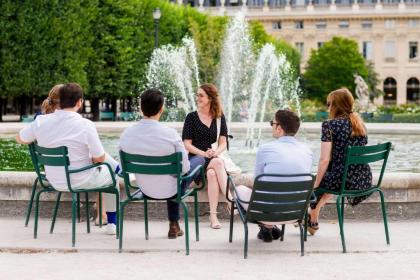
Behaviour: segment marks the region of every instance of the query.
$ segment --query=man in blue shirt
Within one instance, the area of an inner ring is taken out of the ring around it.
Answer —
[[[256,177],[261,174],[265,173],[278,174],[289,174],[310,173],[313,161],[313,155],[308,146],[298,141],[295,136],[299,129],[300,125],[300,119],[294,112],[287,110],[278,110],[275,115],[275,119],[271,122],[273,137],[277,139],[265,144],[260,147],[257,152],[254,176]],[[281,234],[280,230],[275,226],[261,223],[258,238],[266,242],[270,242],[274,239],[278,239]],[[237,187],[237,191],[240,199],[245,201],[249,201],[253,190],[243,185]],[[249,204],[240,203],[246,210]]]

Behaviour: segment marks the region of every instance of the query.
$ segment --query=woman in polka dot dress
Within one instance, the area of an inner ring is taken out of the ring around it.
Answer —
[[[219,192],[226,193],[227,175],[225,169],[223,160],[217,157],[222,152],[227,148],[227,127],[225,118],[222,111],[220,98],[216,87],[212,84],[203,84],[198,89],[196,95],[197,111],[192,112],[187,115],[184,124],[182,136],[186,150],[189,152],[189,157],[204,157],[208,189],[208,195],[210,210],[210,226],[214,229],[220,229],[221,225],[217,217],[217,209],[219,196]],[[218,137],[217,132],[217,119],[220,118],[220,136],[218,140],[218,147],[212,150],[212,143],[216,142]]]
[[[331,92],[327,98],[327,104],[329,111],[329,120],[322,122],[321,151],[317,175],[314,188],[320,187],[327,190],[338,191],[341,189],[342,178],[344,170],[345,160],[345,149],[349,146],[365,146],[368,141],[366,128],[362,120],[357,114],[353,112],[354,99],[350,91],[346,88],[342,88]],[[351,190],[363,190],[371,187],[372,179],[372,174],[368,164],[349,165],[345,189]],[[318,229],[318,219],[321,208],[325,205],[332,195],[330,194],[323,194],[318,200],[315,207],[310,214],[310,219],[308,227],[308,231],[313,235]],[[368,197],[358,197],[356,198],[348,198],[349,205],[356,205]]]

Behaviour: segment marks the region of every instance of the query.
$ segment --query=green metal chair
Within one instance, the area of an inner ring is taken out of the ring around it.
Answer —
[[[392,145],[391,141],[386,143],[369,146],[350,146],[345,149],[345,163],[341,187],[340,191],[333,191],[321,188],[317,188],[315,191],[317,195],[320,195],[326,193],[337,195],[336,204],[340,230],[343,253],[346,253],[346,246],[343,226],[344,224],[344,202],[346,197],[360,197],[372,194],[377,191],[380,195],[381,205],[385,230],[386,240],[387,244],[390,244],[389,234],[387,220],[386,210],[383,193],[380,187],[386,166],[387,161]],[[379,178],[377,184],[371,186],[371,188],[363,190],[345,190],[348,169],[351,164],[367,164],[379,161],[383,161]]]
[[[67,147],[63,146],[55,148],[45,148],[32,143],[31,155],[34,163],[35,170],[38,176],[38,181],[42,187],[35,195],[35,215],[34,238],[37,238],[38,221],[39,211],[39,199],[41,194],[45,192],[58,192],[57,202],[53,214],[53,218],[50,233],[52,233],[54,228],[57,213],[62,192],[68,192],[55,189],[53,186],[45,181],[45,176],[41,170],[42,170],[44,166],[55,166],[64,168],[68,190],[72,195],[72,247],[76,246],[75,245],[76,214],[78,201],[78,194],[85,193],[86,204],[87,228],[87,232],[90,233],[89,209],[88,192],[111,193],[116,194],[116,205],[119,206],[119,192],[115,178],[114,178],[112,169],[110,165],[106,163],[98,163],[76,169],[70,169],[69,166],[70,163],[68,155]],[[75,189],[71,186],[70,179],[70,174],[78,173],[90,169],[100,167],[98,166],[103,166],[108,169],[111,175],[112,181],[111,185],[101,186],[91,189]],[[117,206],[117,225],[118,225],[119,210]],[[119,227],[117,226],[116,231],[117,231],[116,238],[119,236]],[[100,199],[99,213],[102,213],[101,205],[101,201]]]
[[[244,258],[247,259],[248,243],[248,223],[277,222],[282,225],[282,230],[281,242],[284,238],[284,224],[297,222],[300,230],[301,248],[301,255],[304,256],[304,240],[307,238],[305,234],[307,226],[307,211],[313,190],[315,176],[311,174],[261,174],[255,178],[250,201],[245,201],[240,199],[237,192],[231,177],[228,177],[228,181],[229,189],[233,197],[231,210],[230,223],[229,242],[232,242],[233,230],[233,214],[234,208],[238,210],[240,218],[244,225],[245,236],[244,245]],[[239,203],[248,203],[248,208],[246,211]],[[269,177],[270,180],[264,179]]]
[[[55,188],[54,190],[49,183],[43,170],[40,166],[37,173],[36,171],[37,176],[32,186],[31,195],[28,205],[26,213],[25,223],[25,227],[27,227],[29,222],[30,217],[32,210],[33,203],[36,192],[37,187],[39,181],[39,185],[43,188],[47,189],[51,192],[55,192]],[[34,167],[38,164],[35,157],[34,146],[34,144],[29,144],[31,145],[28,145],[31,158]],[[78,222],[80,222],[80,196],[78,192],[77,197],[77,214]],[[58,193],[57,196],[57,200],[59,201],[61,197],[60,193]],[[52,226],[49,233],[53,233],[53,227]],[[60,202],[55,202],[58,203]]]
[[[136,119],[136,115],[135,112],[121,112],[120,115],[120,120],[125,121],[132,121]]]
[[[107,112],[101,111],[100,113],[99,120],[101,121],[106,120],[110,120],[115,121],[115,117],[114,112]]]
[[[127,204],[134,201],[144,201],[145,235],[147,241],[149,237],[148,228],[148,200],[168,200],[166,199],[158,199],[144,195],[139,187],[131,185],[129,178],[129,173],[137,174],[158,175],[174,175],[177,179],[177,194],[170,199],[175,201],[182,205],[184,211],[185,233],[186,255],[189,255],[189,237],[188,214],[188,208],[184,200],[189,196],[194,196],[194,201],[195,219],[196,241],[199,241],[198,197],[198,191],[205,187],[205,180],[203,179],[200,187],[187,189],[183,194],[181,190],[181,185],[183,181],[190,180],[196,174],[200,172],[202,178],[205,178],[204,174],[204,170],[202,166],[198,166],[186,176],[181,176],[182,168],[182,152],[177,152],[167,156],[147,156],[131,154],[121,151],[119,152],[127,199],[121,202],[120,207],[120,229],[119,252],[122,252],[123,234],[124,209]]]
[[[315,115],[315,120],[318,121],[323,121],[328,119],[328,112],[322,111],[318,111],[320,112],[316,112]]]

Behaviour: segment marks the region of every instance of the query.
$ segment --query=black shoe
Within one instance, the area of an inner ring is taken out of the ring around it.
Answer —
[[[276,226],[275,225],[272,229],[272,236],[273,240],[276,240],[280,238],[282,234],[282,230],[280,229]]]
[[[263,240],[265,242],[272,242],[273,239],[272,230],[271,228],[267,228],[263,226],[259,225],[260,229],[259,234],[258,232],[257,238]]]

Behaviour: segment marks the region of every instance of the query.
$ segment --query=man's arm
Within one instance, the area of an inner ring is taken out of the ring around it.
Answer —
[[[258,149],[256,157],[256,160],[254,172],[254,178],[255,178],[259,175],[264,173],[265,160],[264,155],[264,148],[262,147]]]
[[[27,142],[21,139],[20,134],[19,134],[17,135],[16,136],[16,142],[20,144],[26,144],[24,145],[29,144],[30,144],[34,141],[30,142]]]

